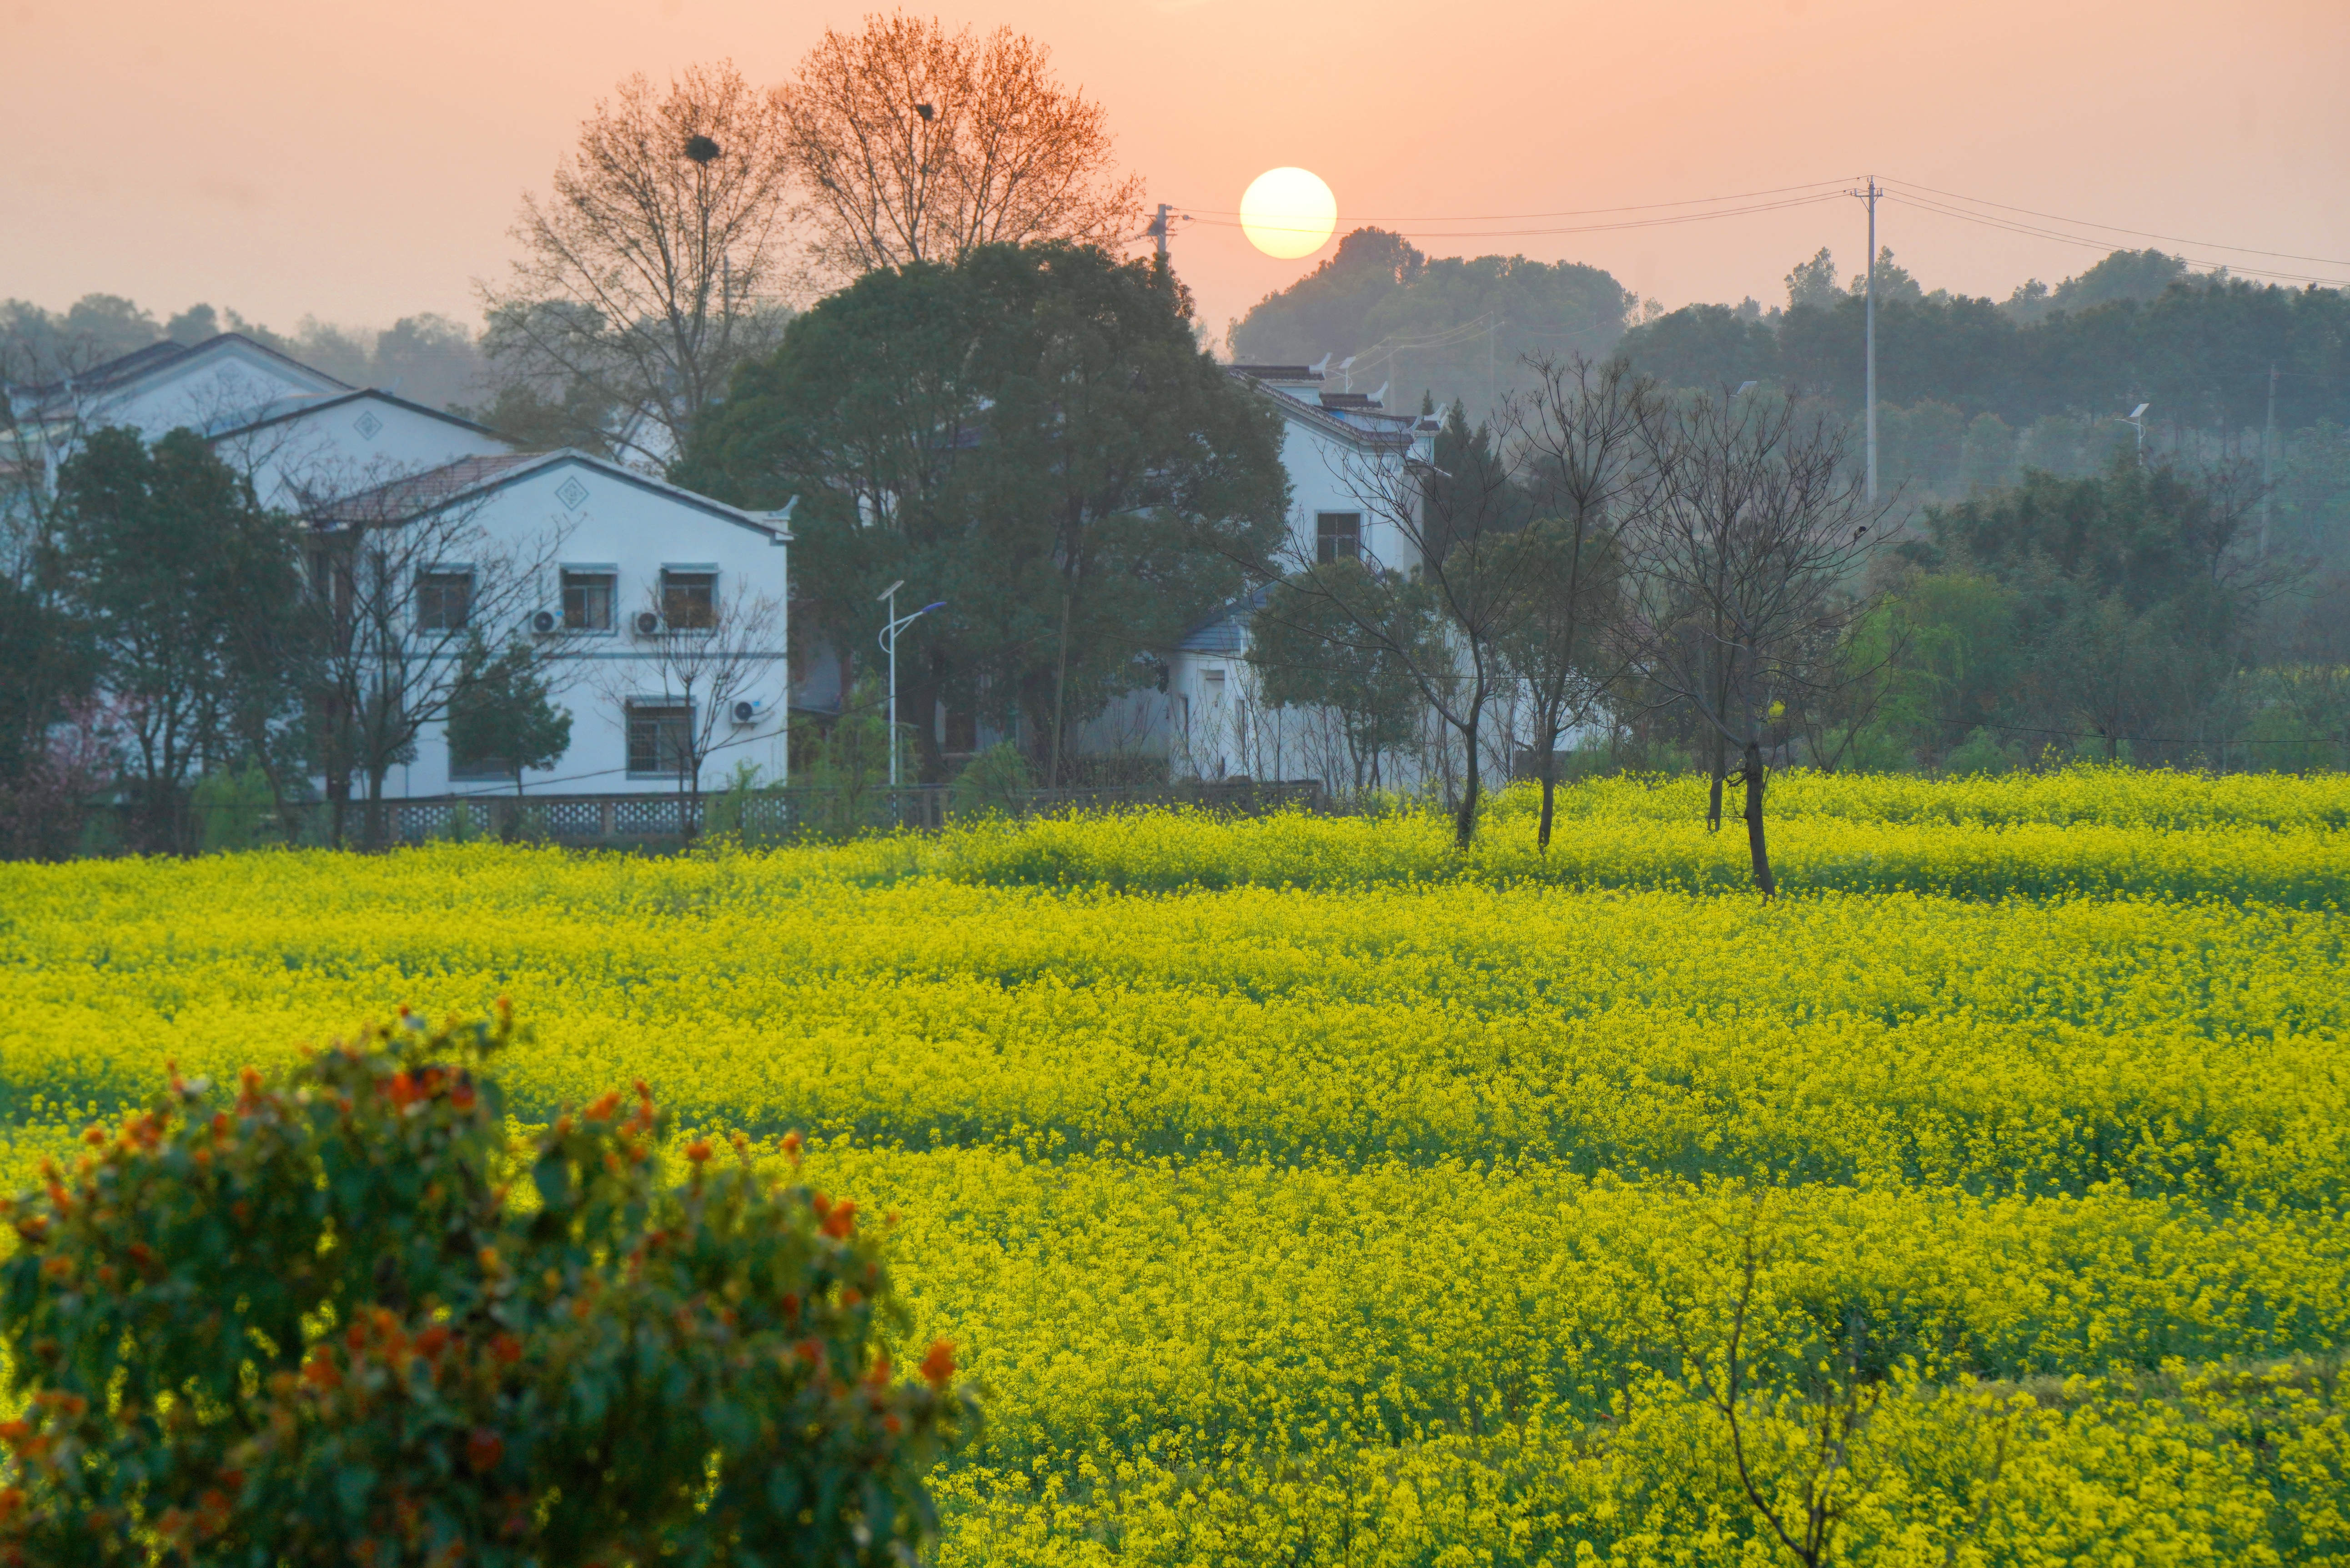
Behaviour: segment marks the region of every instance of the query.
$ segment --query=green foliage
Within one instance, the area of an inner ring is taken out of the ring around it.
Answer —
[[[889,816],[889,739],[887,694],[879,680],[868,678],[857,685],[837,718],[814,733],[811,759],[800,776],[816,794],[821,815],[814,825],[824,833],[841,837],[887,824]],[[912,753],[907,737],[901,736],[901,770]]]
[[[205,853],[241,851],[279,840],[282,836],[273,810],[275,804],[268,779],[258,766],[249,763],[239,769],[216,771],[198,780],[191,793],[191,808],[196,830],[197,848]]]
[[[1230,349],[1243,361],[1312,363],[1326,354],[1356,358],[1351,382],[1358,390],[1389,383],[1393,408],[1417,389],[1431,389],[1441,400],[1462,400],[1487,414],[1502,394],[1532,385],[1521,361],[1528,354],[1607,354],[1622,335],[1637,297],[1603,269],[1569,262],[1551,264],[1512,255],[1427,258],[1399,235],[1366,228],[1347,234],[1331,259],[1287,290],[1265,297],[1230,330]]]
[[[2183,275],[2175,258],[2149,252],[2118,252],[2054,291],[2022,289],[2005,304],[1921,287],[1899,269],[1880,269],[1876,318],[1880,405],[1949,404],[1970,420],[1988,411],[2018,430],[2046,415],[2116,418],[2139,400],[2152,402],[2154,419],[2173,428],[2221,431],[2259,431],[2267,416],[2270,366],[2280,369],[2275,410],[2280,431],[2350,425],[2350,384],[2338,373],[2339,345],[2350,328],[2350,291],[2319,288],[2299,290],[2220,275]],[[1824,252],[1789,275],[1790,308],[1750,324],[1722,306],[1690,306],[1629,328],[1621,348],[1640,367],[1674,384],[1705,389],[1760,379],[1857,412],[1865,391],[1864,302],[1835,284],[1832,259]]]
[[[103,684],[120,701],[128,731],[124,770],[144,847],[185,848],[184,790],[206,764],[256,742],[286,705],[282,671],[264,657],[299,600],[294,541],[286,523],[262,511],[250,487],[191,429],[173,430],[151,447],[131,429],[98,430],[59,472],[59,563],[65,597],[90,629]]]
[[[2012,750],[2002,743],[1997,734],[1986,728],[1979,727],[1969,734],[1965,741],[1948,753],[1942,761],[1942,772],[1954,775],[1995,774],[2012,771],[2016,764]]]
[[[738,759],[719,791],[705,797],[704,834],[747,844],[763,836],[754,824],[754,798],[763,793],[761,766],[748,759]]]
[[[951,812],[960,818],[1016,812],[1022,793],[1034,787],[1034,774],[1016,746],[1008,742],[1000,742],[973,756],[953,781]]]
[[[1376,591],[1371,569],[1357,562],[1337,562],[1317,567],[1315,591],[1305,591],[1285,582],[1274,585],[1251,621],[1250,661],[1257,672],[1262,701],[1274,707],[1325,708],[1336,717],[1355,790],[1376,786],[1382,777],[1381,758],[1412,742],[1419,734],[1422,703],[1407,650],[1418,646],[1422,663],[1433,664],[1438,632],[1426,589],[1386,573],[1385,591]]]
[[[573,716],[551,702],[546,657],[518,633],[494,652],[476,636],[462,654],[459,679],[449,699],[447,730],[452,759],[496,760],[512,777],[519,794],[525,771],[552,768],[568,749]]]
[[[527,1204],[512,1201],[499,1092],[484,1069],[514,1035],[503,1006],[495,1022],[428,1030],[411,1015],[317,1054],[275,1086],[248,1067],[233,1099],[179,1078],[115,1130],[93,1126],[75,1170],[47,1167],[46,1188],[8,1206],[20,1246],[0,1269],[0,1325],[23,1417],[0,1427],[10,1450],[0,1558],[22,1564],[147,1564],[161,1552],[210,1562],[536,1564],[652,1563],[897,1564],[934,1533],[936,1518],[919,1478],[970,1428],[972,1406],[948,1390],[952,1352],[934,1346],[922,1384],[897,1385],[875,1337],[900,1317],[879,1247],[848,1202],[715,1165],[706,1142],[690,1144],[682,1185],[659,1179],[665,1118],[642,1085],[562,1116],[528,1145]]]
[[[1261,553],[1278,536],[1286,496],[1276,417],[1197,348],[1186,295],[1170,275],[1085,247],[980,245],[951,266],[920,265],[868,275],[793,321],[775,354],[744,367],[674,472],[678,481],[749,504],[778,505],[795,493],[794,576],[814,626],[840,648],[871,650],[880,615],[874,591],[895,577],[948,607],[909,626],[899,648],[899,691],[909,712],[928,713],[939,701],[1006,720],[1024,709],[1033,734],[1049,737],[1056,712],[1072,727],[1150,678],[1139,654],[1164,647],[1243,587],[1235,558]],[[933,776],[940,759],[926,726],[917,727],[918,760]]]

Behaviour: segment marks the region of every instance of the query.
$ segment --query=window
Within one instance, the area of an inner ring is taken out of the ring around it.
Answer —
[[[464,629],[469,620],[473,583],[471,572],[459,570],[428,571],[420,575],[417,589],[416,618],[418,629],[431,631],[455,631]]]
[[[608,631],[613,629],[617,576],[609,571],[565,569],[561,574],[562,614],[564,628],[577,631]]]
[[[681,702],[631,702],[627,709],[627,772],[632,776],[678,777],[689,764],[691,707]]]
[[[674,629],[710,629],[716,625],[716,573],[707,570],[663,569],[661,576],[661,615],[666,627]]]
[[[1316,561],[1324,564],[1360,558],[1361,515],[1357,513],[1317,513],[1316,517]]]
[[[473,757],[462,754],[452,743],[450,748],[448,771],[450,779],[455,782],[474,782],[491,780],[512,781],[515,770],[504,759],[494,756]]]

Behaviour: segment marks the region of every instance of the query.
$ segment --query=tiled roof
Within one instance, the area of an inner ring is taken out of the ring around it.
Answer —
[[[1230,656],[1236,656],[1245,650],[1246,628],[1251,617],[1264,604],[1270,588],[1261,587],[1228,603],[1188,630],[1178,643],[1180,651]]]
[[[68,391],[85,395],[99,393],[123,386],[196,354],[210,352],[225,346],[239,345],[290,366],[335,388],[350,390],[347,384],[240,334],[224,333],[192,346],[172,341],[159,342],[103,363],[74,376],[47,384],[16,389],[19,392],[44,400],[62,396]]]
[[[1225,367],[1229,373],[1260,380],[1321,382],[1323,376],[1312,367],[1301,365],[1270,365],[1235,364]]]
[[[567,449],[546,452],[504,454],[466,458],[336,499],[306,514],[317,525],[399,524],[412,520],[470,496],[494,490],[544,468],[567,465],[588,470],[600,478],[652,493],[762,535],[774,543],[787,543],[792,536],[775,514],[758,515],[583,452]]]
[[[511,473],[519,467],[545,461],[546,453],[471,457],[338,497],[311,514],[314,522],[329,524],[403,522],[425,514]]]

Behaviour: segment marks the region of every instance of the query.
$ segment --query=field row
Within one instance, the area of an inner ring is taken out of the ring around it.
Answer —
[[[898,1254],[919,1314],[909,1342],[944,1332],[968,1346],[993,1412],[979,1454],[945,1481],[955,1502],[943,1561],[1144,1562],[1408,1563],[1455,1548],[1479,1561],[1570,1563],[1580,1541],[1614,1561],[1738,1563],[1761,1532],[1740,1499],[1718,1423],[1690,1392],[1691,1366],[1720,1367],[1749,1238],[1763,1257],[1743,1347],[1772,1387],[1801,1390],[1800,1364],[1857,1333],[1889,1359],[1898,1397],[1864,1435],[1853,1561],[1938,1563],[1964,1542],[2005,1562],[2066,1562],[2074,1551],[2139,1552],[2138,1561],[2259,1561],[2277,1534],[2350,1551],[2340,1509],[2350,1458],[2336,1377],[2192,1377],[2184,1366],[2328,1351],[2350,1319],[2350,1266],[2334,1218],[2210,1220],[2160,1202],[2035,1200],[1579,1181],[1539,1167],[1319,1170],[1086,1158],[1045,1165],[1005,1150],[936,1154],[818,1153],[809,1175],[899,1210]],[[1752,1414],[1764,1471],[1797,1472],[1809,1406],[1794,1391]]]
[[[1742,897],[1440,886],[1316,893],[1262,888],[1149,897],[909,880],[880,888],[763,882],[761,857],[655,863],[468,847],[366,863],[364,909],[340,909],[346,881],[299,878],[264,899],[255,857],[127,874],[75,901],[25,899],[0,950],[0,1118],[33,1136],[146,1094],[166,1055],[216,1077],[386,1012],[390,1000],[474,1010],[506,993],[543,1033],[507,1070],[518,1112],[538,1117],[641,1075],[689,1116],[767,1134],[795,1127],[922,1148],[989,1144],[1321,1161],[1551,1158],[1568,1170],[1956,1186],[1973,1191],[2084,1192],[2105,1181],[2210,1201],[2326,1206],[2350,1193],[2350,971],[2343,916],[2222,904],[2082,898],[1979,905],[1900,895],[1757,903]],[[208,909],[200,935],[177,911]]]

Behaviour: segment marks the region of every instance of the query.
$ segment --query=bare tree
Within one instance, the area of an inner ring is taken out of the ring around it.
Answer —
[[[1643,462],[1642,433],[1655,412],[1653,392],[1621,358],[1599,365],[1579,355],[1565,361],[1534,360],[1536,386],[1523,408],[1523,439],[1532,456],[1527,476],[1535,517],[1525,538],[1526,613],[1502,640],[1503,656],[1526,690],[1526,731],[1543,794],[1536,841],[1545,853],[1554,831],[1557,741],[1586,721],[1621,671],[1620,641],[1614,637],[1624,577],[1622,536],[1652,487],[1653,471]]]
[[[1053,79],[1047,47],[1003,27],[983,38],[901,13],[868,16],[858,34],[828,30],[804,59],[785,98],[790,151],[814,234],[812,253],[821,266],[844,277],[916,261],[951,262],[979,244],[1050,239],[1109,244],[1136,233],[1143,188],[1138,176],[1118,180],[1103,109]]]
[[[1716,742],[1711,821],[1719,826],[1724,776],[1742,784],[1754,883],[1767,898],[1775,892],[1762,826],[1767,740],[1788,703],[1840,680],[1839,666],[1818,659],[1861,607],[1845,585],[1876,542],[1870,535],[1886,506],[1866,501],[1862,473],[1846,461],[1841,427],[1782,398],[1726,393],[1681,399],[1645,423],[1647,460],[1657,475],[1657,493],[1630,541],[1638,599],[1622,631],[1629,666],[1655,690],[1687,706]],[[1741,753],[1741,771],[1726,776],[1724,748]]]
[[[369,804],[367,840],[379,845],[385,838],[384,785],[390,770],[413,758],[421,730],[444,718],[465,674],[464,653],[476,636],[501,637],[537,608],[566,533],[554,524],[528,540],[504,540],[480,525],[481,501],[464,494],[464,473],[479,459],[385,483],[328,504],[307,519],[308,628],[297,643],[305,654],[319,770],[327,780],[332,842],[343,843],[352,782],[363,780]],[[570,644],[560,632],[529,639],[543,667],[569,651]]]
[[[525,195],[514,235],[523,246],[507,289],[482,289],[492,324],[484,343],[496,381],[552,403],[573,402],[609,410],[618,427],[605,433],[617,452],[656,467],[681,452],[698,416],[724,391],[737,364],[772,347],[780,330],[786,284],[781,243],[789,203],[785,121],[779,94],[753,87],[730,62],[687,67],[661,95],[641,75],[630,78],[583,123],[577,150],[558,166],[549,199]]]
[[[1668,1282],[1661,1303],[1685,1384],[1723,1424],[1739,1490],[1761,1524],[1804,1568],[1833,1562],[1837,1533],[1866,1490],[1869,1428],[1889,1389],[1889,1346],[1872,1341],[1870,1315],[1856,1303],[1823,1314],[1771,1311],[1766,1276],[1779,1260],[1778,1202],[1767,1189],[1753,1192],[1738,1228],[1721,1227],[1737,1252],[1725,1299],[1715,1282]],[[1826,1323],[1804,1322],[1806,1315],[1827,1317]]]
[[[700,822],[702,770],[723,731],[734,723],[734,703],[788,663],[784,640],[784,606],[771,595],[753,595],[742,587],[712,588],[669,580],[650,586],[641,613],[651,633],[640,639],[641,658],[606,668],[598,680],[603,695],[620,711],[623,722],[643,730],[628,737],[634,772],[641,738],[645,760],[676,774],[682,836],[691,840]]]

